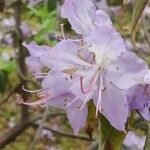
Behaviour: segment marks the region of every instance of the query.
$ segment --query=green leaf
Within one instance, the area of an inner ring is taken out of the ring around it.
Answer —
[[[150,122],[147,122],[147,127],[148,129],[147,136],[144,148],[144,150],[150,150]]]
[[[47,5],[48,11],[51,12],[55,10],[56,10],[57,2],[56,0],[48,0]]]
[[[133,13],[132,21],[131,36],[132,42],[134,47],[136,47],[135,42],[135,38],[137,25],[138,21],[140,18],[144,9],[146,6],[149,0],[135,0],[134,4]]]
[[[0,62],[0,70],[2,70],[9,73],[13,72],[16,68],[16,62],[17,61],[13,60],[12,61],[5,63],[1,61]]]
[[[97,150],[120,150],[121,148],[121,146],[126,135],[126,133],[119,131],[112,127],[105,117],[101,114],[100,113],[100,118],[99,133],[99,149]]]

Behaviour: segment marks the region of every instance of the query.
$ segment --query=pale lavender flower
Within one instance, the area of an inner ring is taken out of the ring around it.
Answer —
[[[133,132],[130,131],[127,135],[123,143],[129,148],[130,148],[134,150],[143,150],[146,138],[145,136],[138,136]]]
[[[43,99],[44,103],[52,106],[54,101],[56,107],[62,107],[66,109],[72,108],[72,112],[76,115],[73,108],[77,108],[79,105],[78,109],[79,115],[86,107],[86,103],[92,98],[96,107],[97,111],[101,112],[110,122],[113,126],[119,130],[125,130],[124,126],[127,120],[128,112],[127,100],[124,93],[121,89],[126,89],[141,81],[144,75],[147,70],[146,64],[139,58],[135,54],[126,51],[124,43],[120,35],[111,27],[105,26],[101,26],[96,30],[91,33],[91,35],[86,38],[85,41],[73,40],[63,40],[50,50],[40,56],[40,59],[43,64],[48,67],[59,71],[59,77],[62,79],[57,79],[56,75],[52,78],[50,73],[48,74],[48,78],[44,78],[43,83],[46,79],[46,84],[42,84],[42,87],[47,88],[43,85],[47,85],[47,87],[53,96]],[[69,114],[72,121],[72,127],[74,128],[78,126],[77,123],[81,126],[80,121],[76,122],[70,112]],[[69,96],[70,101],[67,100],[67,105],[60,97],[60,96],[64,99],[65,95],[72,93],[72,96]],[[86,118],[85,111],[84,113],[84,117],[78,119],[81,121]],[[57,95],[61,101],[57,100]]]
[[[43,65],[51,69],[47,76],[43,76],[44,80],[42,82],[42,90],[37,91],[40,97],[43,97],[38,101],[29,104],[32,105],[36,105],[41,104],[53,106],[67,110],[67,115],[75,134],[77,134],[81,128],[85,126],[87,114],[87,108],[86,103],[92,98],[96,108],[96,114],[99,112],[103,114],[108,120],[112,126],[121,131],[125,131],[125,125],[128,115],[128,105],[126,96],[124,90],[128,89],[136,84],[140,83],[143,79],[148,69],[147,65],[133,53],[127,51],[123,40],[120,35],[112,26],[112,24],[107,14],[102,11],[97,11],[94,5],[90,1],[76,0],[77,1],[70,0],[66,0],[62,10],[62,15],[67,18],[76,32],[83,35],[84,38],[80,40],[75,40],[65,39],[61,41],[55,46],[43,53],[34,50],[36,50],[38,46],[34,45],[25,45],[29,50],[32,56],[37,57]]]
[[[150,72],[147,72],[149,73],[145,75],[145,77],[142,82],[136,85],[135,85],[127,90],[127,94],[128,102],[130,109],[131,110],[137,110],[143,117],[145,119],[149,121],[150,121]]]

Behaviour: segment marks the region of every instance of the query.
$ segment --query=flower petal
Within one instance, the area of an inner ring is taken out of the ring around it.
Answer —
[[[34,73],[36,72],[40,72],[43,66],[38,58],[30,56],[26,58],[25,62],[30,71]]]
[[[142,83],[142,82],[144,79],[145,74],[148,72],[148,67],[144,61],[136,56],[135,54],[127,51],[122,54],[122,56],[117,60],[110,63],[112,64],[109,64],[106,70],[106,78],[108,79],[120,88],[125,90],[135,85],[135,84]]]
[[[119,33],[111,26],[100,26],[89,35],[86,40],[87,42],[90,46],[89,51],[93,52],[95,53],[97,62],[102,61],[106,62],[106,61],[118,58],[122,53],[122,52],[126,51],[126,48],[123,40]],[[107,59],[105,60],[100,60],[102,59]]]
[[[60,42],[49,51],[46,53],[42,55],[41,59],[40,59],[42,63],[46,66],[50,68],[52,68],[56,70],[60,70],[60,71],[72,68],[75,68],[79,66],[84,66],[91,65],[85,61],[78,56],[78,52],[80,48],[80,43],[79,41],[69,40],[63,40]]]
[[[34,42],[30,42],[29,44],[23,43],[23,46],[27,48],[31,56],[35,57],[39,57],[47,51],[51,49],[49,46],[43,46],[45,45],[40,46],[38,45]]]
[[[69,107],[68,106],[67,112],[67,116],[69,120],[70,124],[74,131],[74,134],[77,135],[80,129],[84,127],[85,127],[87,116],[87,106],[85,105],[82,109],[81,111],[80,108],[82,105],[81,101],[79,100],[77,101],[72,105]]]
[[[102,90],[101,99],[101,103],[99,103],[99,110],[101,110],[101,112],[108,120],[113,127],[121,131],[125,131],[125,124],[127,120],[128,114],[128,107],[127,100],[124,93],[117,87],[113,84],[109,82],[105,83],[104,84],[104,90]],[[94,99],[94,103],[97,104],[98,99]]]
[[[86,104],[82,110],[80,110],[80,109],[82,105],[82,103],[80,99],[79,99],[74,103],[68,107],[66,107],[74,98],[75,100],[75,96],[69,93],[65,93],[65,94],[60,95],[52,98],[46,102],[47,105],[56,107],[58,108],[67,110],[67,116],[69,120],[70,124],[74,131],[74,135],[75,134],[77,135],[80,129],[84,127],[86,122],[87,114],[87,109]]]
[[[148,84],[139,84],[137,85],[136,85],[128,89],[127,94],[128,104],[130,108],[130,110],[135,110],[135,109],[139,111],[142,116],[147,120],[150,120],[150,85]]]
[[[43,89],[45,89],[45,91],[51,91],[51,93],[55,96],[68,92],[69,85],[70,87],[71,85],[70,76],[64,73],[56,71],[50,71],[47,76],[43,79],[42,84]]]
[[[97,10],[96,13],[96,17],[94,23],[96,26],[106,25],[107,26],[112,26],[113,25],[111,19],[110,18],[105,12],[101,10]]]
[[[61,15],[63,18],[67,18],[70,23],[72,26],[72,27],[77,33],[85,35],[89,33],[94,26],[93,25],[93,21],[95,17],[96,12],[96,8],[93,3],[92,4],[90,0],[65,0],[64,5],[62,7]]]

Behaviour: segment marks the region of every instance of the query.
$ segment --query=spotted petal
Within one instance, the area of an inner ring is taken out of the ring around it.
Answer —
[[[80,108],[82,104],[79,98],[75,103],[74,103],[68,107],[66,107],[71,101],[75,99],[75,96],[69,93],[64,93],[64,94],[57,96],[53,98],[52,98],[46,102],[47,104],[47,105],[56,107],[58,108],[67,110],[67,116],[69,120],[70,124],[74,131],[74,134],[78,134],[79,130],[85,126],[87,115],[87,109],[86,105],[81,111]]]
[[[89,66],[90,64],[85,61],[78,56],[78,52],[81,47],[80,43],[79,41],[69,40],[63,40],[60,42],[49,51],[41,56],[41,62],[46,66],[50,68],[52,68],[56,70],[60,70],[60,71],[72,68],[75,68],[79,66]]]
[[[108,66],[106,72],[106,78],[108,79],[120,88],[125,90],[139,83],[143,82],[145,75],[148,71],[148,67],[145,62],[134,54],[130,52],[126,51],[127,52],[124,52],[120,58],[115,61],[111,62]]]
[[[98,103],[99,105],[99,109],[101,112],[108,120],[112,126],[121,131],[125,131],[125,124],[127,120],[128,114],[128,109],[127,100],[125,94],[117,87],[113,84],[109,82],[105,82],[107,83],[104,83],[104,90],[102,91],[101,98],[101,103]],[[97,104],[97,101],[99,101],[98,96],[97,97],[95,96],[94,102],[96,106]],[[99,93],[99,91],[96,92]]]
[[[148,84],[140,84],[136,85],[132,87],[127,90],[127,94],[128,104],[130,108],[130,110],[138,110],[143,117],[147,120],[150,120],[150,85]]]

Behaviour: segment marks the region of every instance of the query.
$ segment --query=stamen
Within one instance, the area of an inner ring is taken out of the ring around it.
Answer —
[[[37,79],[42,79],[46,77],[46,75],[35,75],[34,77]]]
[[[22,102],[21,103],[25,105],[34,106],[44,104],[46,101],[47,100],[49,99],[51,95],[49,95],[47,94],[46,96],[42,98],[37,101],[33,102],[24,102],[22,98]]]
[[[83,83],[83,76],[80,77],[80,84],[81,90],[83,94],[86,94],[91,91],[93,84],[94,81],[97,75],[97,71],[99,71],[98,69],[95,73],[94,77],[91,79],[89,83],[90,83],[89,86],[89,88],[85,89],[84,90]],[[95,69],[96,69],[95,67],[92,71],[91,69],[91,72]],[[91,74],[91,73],[88,75],[88,78]]]
[[[74,103],[79,97],[76,97],[75,99],[65,106],[66,107],[68,107]]]
[[[102,76],[100,76],[100,82],[99,91],[98,98],[96,106],[96,118],[98,114],[98,109],[101,113],[101,109],[102,103],[101,105],[102,99],[101,97],[103,88],[104,87],[103,84]],[[100,108],[99,106],[100,104]]]
[[[64,33],[64,24],[60,24],[60,26],[62,34],[64,40],[67,39]]]
[[[35,72],[37,73],[34,73],[34,75],[48,75],[48,73],[39,72]]]
[[[41,93],[39,92],[44,92],[43,89],[39,90],[29,90],[24,88],[26,87],[22,86],[22,90],[29,93],[39,93],[37,92]]]
[[[92,80],[94,81],[91,83],[91,90],[93,87],[94,84],[95,86],[95,82],[96,82],[99,75],[99,71],[98,74],[96,71],[96,74]],[[80,109],[81,110],[82,110],[89,99],[90,95],[90,91],[89,93],[85,99],[84,103],[83,104]]]

